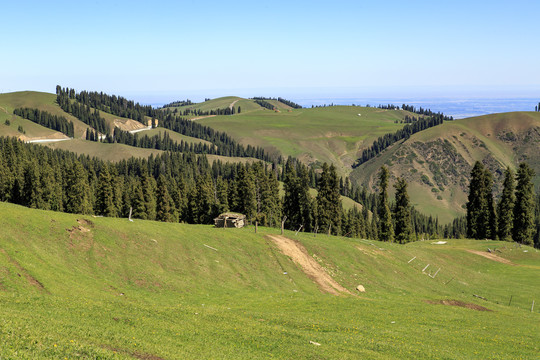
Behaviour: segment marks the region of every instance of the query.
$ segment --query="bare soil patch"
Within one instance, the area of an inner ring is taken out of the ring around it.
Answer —
[[[205,116],[201,116],[192,118],[191,120],[194,121],[202,119],[207,118],[215,117],[217,115],[207,115]]]
[[[130,119],[115,119],[114,122],[114,126],[120,128],[121,130],[128,131],[138,130],[147,128],[147,126],[137,121]]]
[[[303,245],[291,239],[278,235],[267,235],[278,247],[283,254],[291,258],[296,264],[300,266],[305,274],[316,283],[321,290],[336,295],[340,295],[340,293],[344,293],[351,294],[348,290],[335,281],[323,268],[317,261],[310,256]]]
[[[239,100],[240,99],[238,99],[234,101],[230,104],[229,108],[231,111],[234,106]]]
[[[465,251],[482,256],[493,261],[499,262],[505,264],[514,266],[518,265],[514,263],[509,260],[508,260],[497,255],[492,253],[475,250],[468,249]]]
[[[455,306],[462,307],[478,311],[493,311],[489,309],[479,305],[471,303],[466,303],[462,301],[456,300],[425,300],[426,303],[431,304],[437,304],[442,305]]]

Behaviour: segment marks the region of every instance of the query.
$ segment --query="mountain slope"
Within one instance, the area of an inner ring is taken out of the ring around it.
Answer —
[[[154,359],[203,358],[241,359],[274,357],[280,359],[337,358],[344,359],[397,357],[404,358],[533,358],[538,352],[537,311],[530,313],[531,300],[539,298],[540,255],[531,248],[515,248],[508,243],[457,240],[441,246],[423,242],[401,245],[285,232],[286,246],[292,246],[305,255],[285,254],[267,235],[278,236],[279,230],[260,228],[256,235],[252,229],[218,229],[213,227],[85,216],[34,210],[4,203],[0,203],[0,318],[0,357],[23,359],[74,358]],[[332,282],[352,293],[338,296],[323,292],[299,259],[320,265],[312,267]],[[366,288],[365,294],[354,290],[360,283]],[[487,253],[485,248],[497,249],[496,255]],[[423,273],[426,264],[432,265]]]
[[[393,178],[401,176],[408,180],[411,199],[417,208],[425,213],[437,215],[442,222],[450,222],[454,216],[465,214],[463,206],[466,202],[470,172],[475,161],[481,161],[493,172],[497,191],[499,191],[504,169],[508,166],[515,169],[519,162],[527,161],[536,172],[535,185],[540,184],[540,157],[538,153],[540,146],[540,114],[535,112],[515,112],[489,115],[458,120],[440,125],[415,134],[405,141],[400,142],[387,149],[380,155],[363,164],[352,172],[351,178],[358,183],[375,189],[377,184],[377,171],[383,165],[388,166]]]
[[[327,162],[334,164],[341,175],[348,175],[351,170],[351,166],[360,154],[363,147],[368,146],[379,136],[396,131],[404,126],[400,122],[407,115],[412,116],[409,112],[398,110],[388,110],[351,106],[333,106],[319,108],[284,110],[278,113],[266,109],[251,113],[243,113],[232,116],[219,116],[197,120],[202,123],[218,130],[226,132],[245,145],[249,144],[263,147],[268,151],[272,151],[287,156],[295,156],[307,164]]]

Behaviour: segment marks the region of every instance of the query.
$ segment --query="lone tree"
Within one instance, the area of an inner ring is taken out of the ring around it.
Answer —
[[[525,163],[520,163],[517,173],[516,199],[514,209],[513,237],[514,241],[532,246],[533,241],[534,221],[534,209],[535,211],[533,184],[531,180],[534,175],[534,171]]]
[[[411,209],[409,197],[407,191],[407,183],[401,176],[393,186],[396,190],[395,197],[395,209],[394,213],[395,225],[395,238],[398,243],[406,243],[410,241],[412,233],[411,218]]]
[[[388,203],[388,194],[387,190],[388,188],[388,184],[389,172],[387,167],[382,166],[380,170],[379,177],[379,185],[380,191],[378,201],[378,207],[379,223],[378,236],[379,240],[384,241],[393,241],[394,234],[392,222],[390,209]]]
[[[515,198],[514,193],[515,187],[514,178],[514,174],[509,166],[505,171],[505,179],[504,179],[502,195],[497,207],[498,223],[498,236],[500,240],[507,241],[512,241],[513,215]]]

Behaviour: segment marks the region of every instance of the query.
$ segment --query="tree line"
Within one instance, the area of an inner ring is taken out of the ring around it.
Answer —
[[[516,175],[509,167],[505,170],[502,194],[497,203],[493,195],[493,176],[487,168],[480,162],[476,162],[471,172],[466,220],[468,237],[478,239],[496,239],[508,241],[513,241],[523,244],[540,246],[540,196],[535,196],[532,178],[536,175],[527,163],[520,163]]]
[[[228,210],[245,213],[250,222],[258,221],[261,225],[278,227],[285,218],[285,228],[297,230],[365,238],[385,240],[379,224],[381,216],[372,212],[365,206],[344,210],[341,201],[340,193],[343,189],[334,167],[323,164],[321,173],[316,178],[317,197],[310,194],[310,170],[295,159],[289,158],[283,167],[256,162],[252,164],[230,164],[217,161],[210,164],[206,157],[192,153],[167,152],[147,159],[132,158],[115,164],[86,156],[78,156],[70,152],[24,143],[13,138],[0,138],[0,201],[7,201],[34,208],[85,214],[121,217],[128,217],[131,210],[133,218],[189,223],[210,224],[215,216]],[[413,239],[424,235],[416,233],[411,217],[411,230],[408,239]],[[279,196],[279,179],[283,179],[284,197]]]
[[[295,109],[301,109],[302,107],[302,106],[292,101],[279,97],[278,96],[277,100],[282,103],[291,107]]]
[[[388,133],[380,137],[373,142],[372,146],[362,151],[362,156],[357,160],[353,166],[355,168],[368,161],[376,156],[388,147],[401,140],[407,139],[412,135],[420,131],[439,125],[443,123],[443,119],[439,117],[429,117],[427,118],[422,118],[412,123],[407,125],[393,133]]]
[[[16,108],[13,112],[14,114],[43,126],[62,133],[70,137],[74,137],[74,126],[72,121],[68,121],[65,117],[61,116],[53,115],[45,111],[41,111],[37,109],[30,109],[32,108]]]
[[[60,93],[57,97],[57,102],[61,109],[67,113],[72,115],[100,133],[103,134],[110,134],[110,129],[107,125],[105,119],[101,117],[99,111],[95,107],[92,111],[91,106],[72,101],[65,93]]]
[[[535,112],[539,112],[540,110],[540,103],[539,101],[538,105],[535,106]]]
[[[282,158],[276,155],[268,155],[261,147],[245,146],[238,143],[225,133],[217,131],[211,128],[181,117],[175,116],[170,110],[164,111],[154,109],[150,106],[143,106],[119,96],[109,95],[103,93],[83,91],[79,94],[73,89],[63,88],[58,85],[56,89],[58,103],[63,110],[70,113],[95,129],[100,133],[106,135],[104,139],[107,142],[115,142],[115,138],[106,125],[105,119],[100,117],[98,109],[115,115],[143,121],[145,116],[158,120],[159,126],[169,129],[184,135],[206,140],[215,146],[199,147],[195,146],[193,151],[234,157],[252,157],[260,160],[274,162],[281,162]],[[118,137],[117,143],[124,141],[139,144],[138,147],[143,147],[164,143],[156,136],[152,139],[137,141],[126,134],[117,131]],[[166,148],[172,149],[178,146],[171,143]],[[94,136],[95,141],[99,140],[98,136]],[[185,148],[181,143],[178,147]]]
[[[182,100],[176,101],[163,105],[162,108],[177,107],[187,106],[196,104],[197,103],[193,103],[191,100],[187,99],[186,100]]]
[[[256,103],[262,107],[270,110],[274,110],[275,108],[275,106],[267,101],[259,98],[254,98],[255,103]]]

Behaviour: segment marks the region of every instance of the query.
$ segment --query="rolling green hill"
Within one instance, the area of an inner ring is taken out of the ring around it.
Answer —
[[[253,100],[243,98],[235,96],[228,96],[212,99],[199,103],[177,107],[165,108],[173,111],[176,109],[181,112],[187,109],[192,110],[208,111],[212,110],[223,109],[233,106],[237,109],[240,105],[242,113],[250,112],[259,110],[263,109],[260,105],[256,104]],[[188,116],[191,117],[198,117],[196,116]]]
[[[74,215],[29,209],[0,202],[0,357],[10,359],[86,358],[91,359],[250,359],[255,358],[302,359],[415,358],[477,359],[534,358],[539,353],[538,306],[531,312],[532,300],[540,298],[540,254],[533,249],[503,242],[456,240],[440,246],[426,241],[401,245],[288,232],[282,238],[276,229],[259,228],[257,235],[250,229],[219,229],[209,226],[176,224]],[[366,292],[354,290],[362,284]]]
[[[373,108],[346,106],[327,107],[276,112],[265,109],[250,113],[243,113],[232,116],[220,116],[205,118],[198,121],[213,128],[226,132],[242,143],[263,147],[268,151],[273,151],[286,156],[290,155],[297,157],[305,163],[326,162],[334,164],[342,176],[350,173],[352,165],[359,155],[363,147],[368,146],[378,137],[401,128],[403,124],[395,123],[411,113],[399,110],[385,110]]]
[[[74,123],[75,137],[82,137],[88,126],[73,116],[64,112],[56,103],[56,95],[49,93],[30,91],[23,92],[17,92],[0,94],[0,122],[3,124],[6,118],[12,119],[12,123],[21,124],[27,132],[28,137],[44,137],[57,132],[40,126],[20,117],[13,115],[13,109],[21,107],[35,108],[58,116],[62,116]],[[0,127],[0,135],[14,136],[9,133]],[[39,131],[36,127],[41,128]]]
[[[442,222],[450,222],[454,217],[465,213],[463,206],[466,202],[470,172],[475,161],[481,161],[495,174],[495,182],[499,184],[498,191],[501,186],[503,170],[508,166],[515,169],[519,162],[526,161],[536,172],[535,184],[540,186],[540,157],[538,153],[540,146],[540,112],[515,112],[489,115],[458,120],[440,125],[415,134],[405,141],[397,143],[375,158],[363,164],[352,172],[351,178],[358,183],[374,188],[378,169],[383,165],[388,166],[393,178],[401,176],[408,180],[411,200],[420,211],[429,214],[437,215]]]
[[[63,134],[47,128],[13,114],[13,109],[20,107],[36,108],[54,115],[63,116],[74,123],[75,133],[75,139],[67,141],[44,143],[45,146],[72,151],[78,154],[83,154],[111,161],[117,161],[134,157],[146,157],[160,153],[160,150],[139,148],[120,144],[109,144],[82,140],[88,127],[89,126],[62,110],[56,102],[56,95],[48,93],[29,91],[0,94],[0,136],[14,136],[24,140],[39,139],[54,139],[67,138]],[[158,128],[139,133],[139,136],[153,136],[159,133],[167,133],[173,141],[199,144],[197,143],[210,144],[207,141],[192,137],[183,135],[167,129]],[[116,122],[127,123],[122,126],[125,130],[130,130],[133,122],[139,125],[139,122],[100,111],[100,116],[104,117],[109,127],[113,129]],[[209,161],[218,160],[226,162],[252,162],[257,160],[250,158],[242,158],[211,155]],[[24,129],[25,134],[18,131],[19,125]],[[10,121],[10,125],[5,124],[6,119]]]

